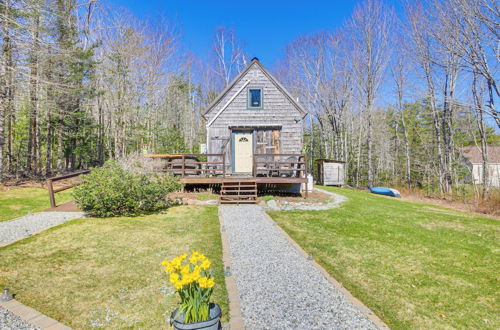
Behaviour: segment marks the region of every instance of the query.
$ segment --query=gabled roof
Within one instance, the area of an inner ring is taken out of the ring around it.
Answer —
[[[471,163],[475,164],[483,162],[482,157],[482,152],[480,148],[475,146],[468,147],[459,147],[458,149],[463,156],[468,159]],[[500,163],[500,146],[488,146],[488,163],[492,164]]]
[[[286,97],[303,116],[304,118],[307,114],[307,111],[304,110],[301,105],[296,102],[291,95],[274,77],[262,64],[255,56],[251,61],[244,70],[240,72],[236,78],[225,88],[211,104],[207,107],[205,112],[204,112],[203,116],[206,120],[206,115],[218,105],[231,89],[241,80],[254,64],[258,65],[266,76]]]

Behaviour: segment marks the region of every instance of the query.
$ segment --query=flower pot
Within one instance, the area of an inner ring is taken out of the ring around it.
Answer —
[[[179,309],[177,309],[172,313],[171,318],[171,323],[176,330],[220,330],[220,324],[221,310],[218,304],[210,304],[209,311],[209,320],[204,321],[200,322],[190,323],[183,323],[184,317],[183,313],[179,313]]]

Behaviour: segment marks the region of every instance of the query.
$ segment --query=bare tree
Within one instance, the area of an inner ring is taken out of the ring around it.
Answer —
[[[351,60],[353,64],[354,76],[358,87],[359,99],[366,114],[367,126],[367,151],[368,173],[368,186],[372,186],[374,181],[373,154],[373,144],[372,135],[373,131],[372,120],[372,113],[375,102],[385,75],[385,71],[390,57],[390,51],[389,42],[391,39],[391,23],[394,19],[394,14],[393,10],[377,0],[367,0],[356,7],[350,20],[349,25],[349,32],[351,37],[352,51]]]
[[[215,59],[215,65],[214,72],[221,82],[223,87],[226,87],[231,81],[247,64],[247,56],[243,48],[242,43],[238,40],[234,29],[229,29],[223,26],[218,28],[215,34],[212,48]]]
[[[406,95],[405,94],[408,87],[408,76],[411,69],[410,68],[407,58],[408,54],[401,45],[405,44],[403,34],[398,34],[395,42],[401,46],[397,49],[390,68],[395,85],[395,91],[397,98],[397,109],[403,132],[404,140],[405,167],[406,171],[406,183],[409,188],[411,188],[411,159],[410,144],[408,130],[404,112],[405,104],[404,104]]]
[[[2,65],[0,73],[1,74],[0,79],[0,183],[3,179],[4,171],[4,159],[5,131],[5,123],[6,119],[9,120],[7,116],[10,112],[12,90],[11,92],[12,84],[12,46],[10,36],[10,0],[5,0],[3,3],[3,8],[2,33],[3,37],[2,58]],[[10,150],[10,143],[9,148]]]
[[[452,59],[452,63],[447,63],[446,67],[453,69],[457,65],[453,62],[463,61],[468,71],[472,72],[472,98],[474,103],[473,111],[477,113],[478,127],[481,143],[481,150],[483,161],[482,181],[483,185],[483,195],[487,195],[489,180],[487,137],[485,130],[485,116],[489,114],[500,128],[500,113],[495,109],[494,101],[500,94],[495,77],[498,67],[497,51],[499,36],[498,32],[500,12],[497,2],[486,0],[477,1],[473,0],[449,0],[442,3],[437,3],[435,9],[439,14],[439,23],[445,37],[438,38],[441,45]],[[482,93],[483,85],[487,93]]]

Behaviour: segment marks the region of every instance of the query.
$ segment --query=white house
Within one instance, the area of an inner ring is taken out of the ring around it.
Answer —
[[[472,147],[463,147],[459,149],[463,156],[467,159],[469,167],[471,171],[473,182],[475,184],[482,184],[483,164],[481,148],[474,146]],[[500,187],[500,146],[489,146],[488,149],[488,155],[489,185],[495,187]]]

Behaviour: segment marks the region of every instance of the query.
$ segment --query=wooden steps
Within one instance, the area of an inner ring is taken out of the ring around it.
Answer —
[[[221,204],[255,204],[257,199],[257,184],[255,180],[250,180],[246,179],[238,180],[232,179],[230,180],[224,180],[221,185],[221,188],[219,200]]]

